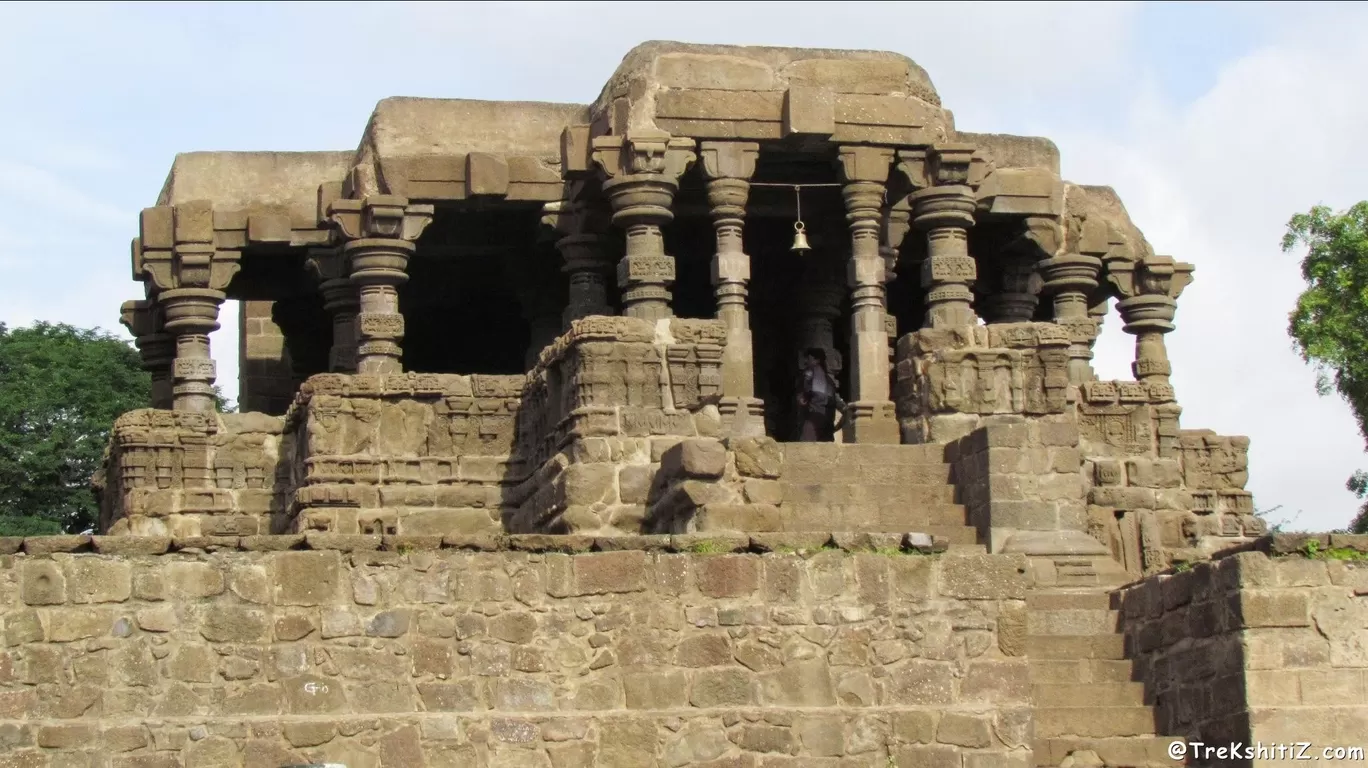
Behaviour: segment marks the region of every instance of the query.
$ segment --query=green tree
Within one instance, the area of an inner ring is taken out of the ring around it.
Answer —
[[[1368,200],[1339,213],[1321,205],[1291,218],[1281,246],[1286,253],[1301,245],[1308,249],[1300,267],[1307,286],[1290,315],[1289,332],[1297,352],[1316,369],[1318,394],[1325,395],[1335,391],[1347,401],[1356,416],[1361,434],[1368,440]],[[1349,526],[1352,532],[1368,533],[1368,474],[1361,470],[1348,479],[1346,487],[1365,503]]]
[[[102,331],[39,322],[31,327],[10,329],[0,322],[0,535],[30,535],[81,531],[94,525],[98,512],[90,481],[99,466],[115,418],[123,412],[149,405],[151,383],[149,374],[141,369],[138,353],[129,343]]]

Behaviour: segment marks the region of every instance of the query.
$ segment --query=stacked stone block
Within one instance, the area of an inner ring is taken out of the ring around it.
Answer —
[[[424,535],[499,531],[505,484],[510,472],[520,398],[524,384],[522,376],[469,376],[422,374],[366,375],[320,374],[306,381],[284,422],[294,438],[290,464],[293,501],[292,516],[276,531]]]
[[[242,412],[258,412],[270,414],[284,414],[292,402],[297,387],[283,332],[272,318],[273,301],[239,301],[239,391],[237,409]]]
[[[937,445],[903,445],[799,443],[783,445],[782,501],[780,508],[786,530],[805,531],[833,530],[890,532],[905,531],[929,534],[955,544],[972,545],[978,541],[977,532],[966,524],[966,508],[957,502],[957,489],[951,482],[951,470],[944,459],[944,447]]]
[[[330,762],[356,766],[784,766],[810,762],[877,767],[928,763],[985,766],[1028,765],[1031,715],[1026,659],[1001,628],[1019,625],[1027,586],[1019,557],[848,551],[812,541],[646,537],[627,550],[621,538],[549,537],[392,537],[315,534],[176,543],[132,537],[88,538],[41,539],[0,541],[0,634],[0,745],[8,765],[108,764],[113,768],[171,765],[256,766]]]
[[[969,520],[993,551],[1000,551],[1018,534],[1036,532],[1081,531],[1085,528],[1077,426],[1067,415],[1043,419],[1003,416],[946,446],[946,453],[957,488],[969,514]]]
[[[1259,551],[1245,551],[1193,566],[1191,570],[1155,577],[1122,591],[1120,602],[1128,645],[1157,708],[1161,731],[1214,745],[1261,742],[1267,744],[1307,742],[1322,747],[1361,746],[1368,727],[1368,567],[1362,559],[1321,559],[1306,556],[1308,539],[1323,550],[1331,546],[1368,553],[1368,536],[1285,537],[1275,536],[1259,540]],[[1226,764],[1247,765],[1249,761],[1233,760]]]

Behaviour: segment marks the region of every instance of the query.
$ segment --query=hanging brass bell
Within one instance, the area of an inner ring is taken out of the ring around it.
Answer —
[[[795,233],[791,250],[793,252],[801,254],[811,250],[805,231],[805,224],[801,221],[797,221],[794,225]]]

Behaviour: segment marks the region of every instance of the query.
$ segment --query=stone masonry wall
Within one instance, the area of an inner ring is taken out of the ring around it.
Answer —
[[[238,410],[242,412],[259,412],[271,414],[283,414],[292,402],[296,387],[290,358],[285,343],[284,333],[272,318],[273,301],[240,301],[239,308],[239,387]]]
[[[972,525],[979,529],[981,540],[990,542],[992,551],[1000,551],[1008,539],[1021,532],[1069,530],[1085,531],[1085,520],[1077,426],[1070,414],[1031,419],[1018,416],[1004,416],[947,445],[946,457],[953,469],[953,478]]]
[[[185,541],[120,537],[84,537],[0,541],[0,764],[7,766],[275,766],[335,761],[353,768],[435,766],[779,767],[950,764],[981,768],[1029,765],[1030,693],[1022,640],[1026,586],[1024,559],[1002,556],[857,551],[835,548],[824,535],[712,539],[669,536],[603,539],[580,537],[391,537],[314,534]]]
[[[1186,571],[1151,578],[1121,592],[1121,607],[1128,648],[1157,706],[1159,732],[1216,745],[1259,742],[1263,744],[1309,742],[1317,747],[1364,746],[1364,734],[1368,734],[1368,561],[1309,558],[1301,553],[1306,537],[1277,537],[1260,540],[1261,551],[1247,551],[1199,564]],[[1316,537],[1321,551],[1331,544],[1368,553],[1368,537]],[[1248,765],[1248,760],[1215,761],[1211,764]]]

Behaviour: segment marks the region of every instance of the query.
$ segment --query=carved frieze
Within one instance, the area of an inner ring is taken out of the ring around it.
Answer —
[[[1189,488],[1197,490],[1232,491],[1242,491],[1248,479],[1248,458],[1249,438],[1240,436],[1220,436],[1209,430],[1182,430],[1179,437],[1185,484]]]
[[[1080,435],[1085,442],[1098,446],[1108,446],[1124,455],[1149,455],[1154,451],[1154,436],[1150,410],[1147,405],[1096,405],[1089,403],[1080,403],[1078,419]]]

